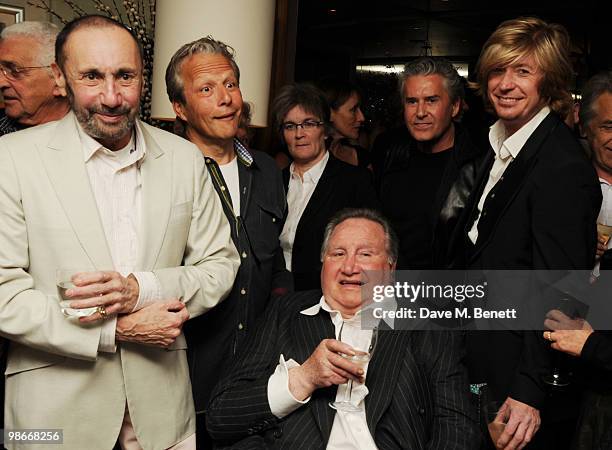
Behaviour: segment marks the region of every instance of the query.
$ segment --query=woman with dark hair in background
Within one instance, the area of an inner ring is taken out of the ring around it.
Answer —
[[[272,106],[274,121],[282,139],[287,146],[294,162],[282,172],[287,192],[288,214],[280,238],[288,271],[293,272],[296,291],[320,288],[321,259],[320,254],[325,225],[336,212],[346,207],[360,207],[377,208],[378,204],[370,175],[367,170],[342,162],[327,151],[326,143],[330,114],[325,98],[317,88],[308,84],[290,84],[281,89]]]
[[[370,168],[370,162],[369,152],[358,144],[360,130],[366,120],[360,107],[361,95],[356,85],[349,82],[335,79],[323,79],[317,84],[323,93],[330,109],[330,121],[332,127],[329,146],[329,150],[336,158],[355,166]]]

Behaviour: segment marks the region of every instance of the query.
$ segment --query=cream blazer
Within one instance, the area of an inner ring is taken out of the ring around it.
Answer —
[[[70,112],[65,119],[0,137],[0,335],[11,340],[6,377],[5,428],[63,428],[64,449],[112,449],[120,429],[127,401],[138,440],[144,449],[166,449],[195,432],[193,403],[186,359],[186,344],[182,334],[170,350],[141,345],[120,343],[115,354],[98,352],[101,324],[85,326],[63,316],[60,311],[55,284],[55,269],[62,267],[81,267],[102,270],[112,268],[112,261],[87,173],[74,115]],[[142,245],[138,269],[155,273],[161,284],[164,298],[180,297],[186,304],[191,317],[204,313],[224,298],[232,287],[240,259],[230,237],[230,229],[210,180],[201,154],[193,144],[171,134],[141,123],[147,151],[142,167]]]

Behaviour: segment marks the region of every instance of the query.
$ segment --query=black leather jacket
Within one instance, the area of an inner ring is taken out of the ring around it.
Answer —
[[[433,214],[431,222],[434,227],[432,245],[432,262],[433,268],[446,268],[452,266],[454,257],[449,246],[455,233],[460,232],[456,227],[459,218],[467,203],[474,186],[478,167],[482,163],[487,147],[475,145],[468,133],[460,124],[455,123],[454,149],[451,157],[445,168],[432,210]],[[379,196],[397,195],[397,201],[402,201],[403,193],[395,193],[381,192],[382,181],[386,174],[405,166],[409,162],[411,153],[415,150],[416,142],[411,137],[407,129],[403,127],[380,136],[375,142],[372,150],[375,182],[375,186]]]

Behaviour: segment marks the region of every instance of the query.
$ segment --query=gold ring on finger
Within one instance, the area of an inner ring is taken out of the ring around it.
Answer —
[[[97,312],[101,315],[102,319],[106,319],[108,315],[106,311],[104,306],[103,305],[96,307],[96,312]]]

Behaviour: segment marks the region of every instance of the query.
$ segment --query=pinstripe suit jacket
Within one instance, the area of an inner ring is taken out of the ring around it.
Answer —
[[[300,314],[302,310],[317,303],[321,295],[321,291],[308,291],[290,294],[271,303],[259,324],[252,340],[243,350],[213,394],[207,418],[207,428],[219,447],[258,448],[325,449],[336,412],[327,405],[336,397],[336,387],[316,390],[307,404],[280,420],[271,413],[267,397],[267,381],[277,366],[280,354],[302,363],[309,357],[321,340],[334,337],[333,326],[328,313],[323,310],[313,317]],[[365,400],[366,416],[369,429],[378,447],[382,449],[478,449],[480,440],[469,402],[467,376],[462,360],[463,346],[461,335],[445,332],[402,332],[388,331],[380,333],[377,347],[369,367],[366,382],[369,392]]]

